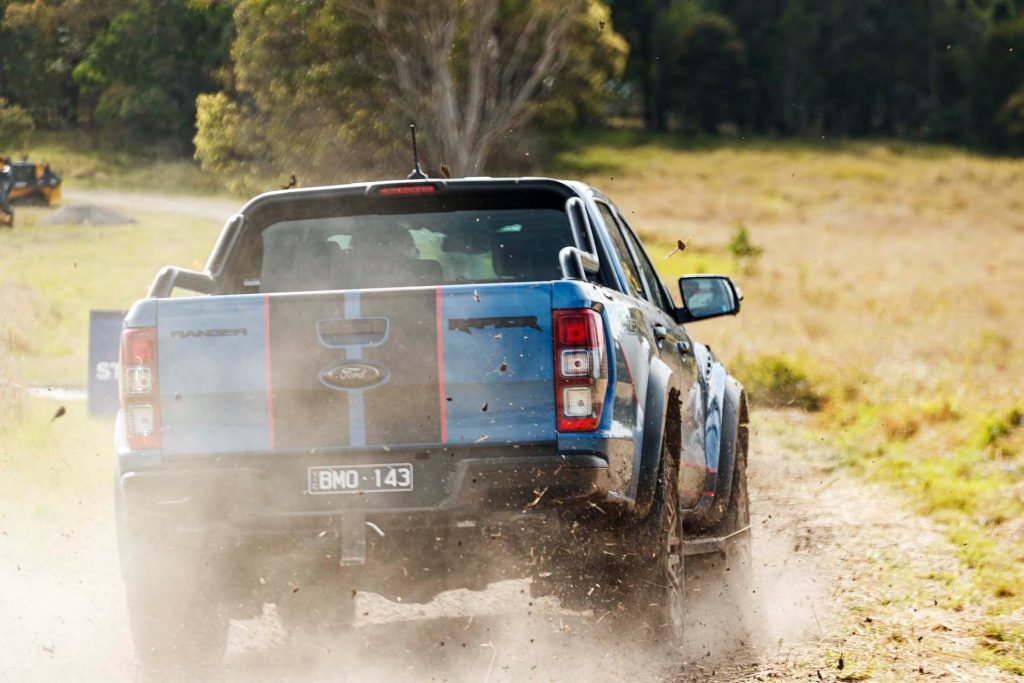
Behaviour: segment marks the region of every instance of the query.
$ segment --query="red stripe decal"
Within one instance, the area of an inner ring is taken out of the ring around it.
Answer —
[[[706,470],[710,473],[717,473],[717,468],[712,468],[710,467]]]
[[[703,495],[705,497],[711,497],[715,495],[714,492],[704,492]]]
[[[440,411],[439,412],[441,432],[441,443],[447,443],[447,429],[446,406],[447,398],[445,394],[444,373],[443,346],[442,303],[441,288],[436,288],[436,324],[437,346],[438,370],[439,400]]]
[[[271,381],[270,331],[269,295],[265,295],[264,300],[264,341],[265,363],[268,428],[269,449],[275,449],[275,444],[274,422],[273,407],[273,397]]]

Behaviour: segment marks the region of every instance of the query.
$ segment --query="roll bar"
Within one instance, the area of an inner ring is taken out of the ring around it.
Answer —
[[[588,280],[587,274],[600,272],[600,264],[591,222],[582,198],[572,197],[566,203],[566,211],[569,221],[575,245],[564,247],[559,253],[559,260],[564,279],[575,280]]]

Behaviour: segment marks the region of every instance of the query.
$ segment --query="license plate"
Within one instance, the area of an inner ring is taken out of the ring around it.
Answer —
[[[310,494],[342,494],[413,491],[413,465],[406,463],[398,464],[339,466],[329,466],[309,467],[308,472],[308,490]]]

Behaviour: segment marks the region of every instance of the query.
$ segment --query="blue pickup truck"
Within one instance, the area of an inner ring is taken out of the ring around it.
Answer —
[[[121,408],[116,427],[116,495],[119,542],[134,642],[145,666],[215,664],[223,654],[229,619],[255,616],[270,603],[290,630],[330,628],[352,621],[355,591],[372,591],[403,602],[423,602],[453,588],[481,589],[494,580],[530,576],[535,594],[556,594],[567,607],[635,618],[655,642],[678,643],[682,633],[684,557],[709,552],[742,564],[749,564],[749,511],[746,485],[747,407],[743,390],[707,347],[692,340],[686,327],[695,321],[739,312],[741,293],[726,276],[686,276],[679,281],[682,306],[676,306],[626,218],[605,195],[582,183],[537,178],[388,181],[272,192],[251,199],[225,226],[203,273],[166,267],[125,318],[121,350]],[[200,296],[171,296],[179,288]]]

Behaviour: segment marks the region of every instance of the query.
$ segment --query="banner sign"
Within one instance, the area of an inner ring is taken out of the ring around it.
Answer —
[[[118,384],[119,374],[118,367],[120,338],[125,311],[100,311],[94,310],[90,312],[89,327],[89,364],[87,388],[88,406],[88,413],[93,416],[111,416],[116,414],[119,408]]]

